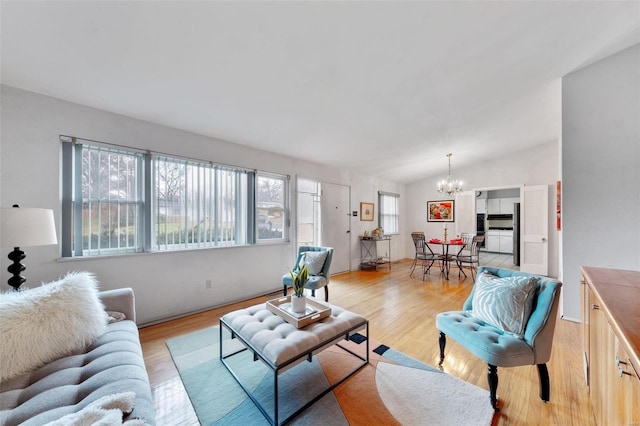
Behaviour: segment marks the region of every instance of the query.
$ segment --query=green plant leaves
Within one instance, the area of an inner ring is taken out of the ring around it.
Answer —
[[[298,272],[290,271],[291,278],[292,278],[294,294],[299,297],[303,295],[304,289],[307,282],[309,278],[309,274],[307,265],[305,264]]]

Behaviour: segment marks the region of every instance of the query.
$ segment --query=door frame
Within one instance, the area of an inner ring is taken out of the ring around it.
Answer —
[[[520,270],[526,272],[527,270],[527,265],[523,270],[523,264],[522,260],[525,254],[524,250],[525,248],[525,242],[523,225],[524,209],[526,208],[525,203],[525,194],[524,196],[525,187],[532,188],[544,186],[549,186],[546,184],[535,185],[531,184],[529,185],[522,184],[518,185],[506,185],[495,187],[488,187],[474,188],[475,191],[490,191],[510,189],[519,189],[521,207],[520,222],[519,227],[520,225],[520,253],[521,259]],[[545,259],[546,267],[546,271],[543,275],[548,275],[549,263],[548,261],[550,252],[548,229],[549,212],[548,207],[543,213],[547,221],[547,235],[545,235],[546,253],[546,261]],[[543,271],[538,271],[536,273],[540,273]]]
[[[508,190],[513,190],[518,189],[519,191],[520,202],[522,203],[523,197],[523,192],[524,184],[520,184],[516,185],[508,185],[492,187],[486,187],[474,188],[473,191],[481,191],[488,192],[486,191]],[[485,229],[485,251],[487,246],[487,241],[486,234],[489,229]],[[519,242],[520,246],[520,254],[522,257],[522,237]],[[520,232],[521,237],[522,235],[522,222],[518,225],[521,227]],[[521,216],[522,218],[522,211]]]
[[[295,178],[295,193],[294,191],[296,209],[295,220],[293,229],[295,229],[295,238],[290,239],[293,243],[294,256],[297,256],[299,244],[298,231],[298,221],[299,217],[298,206],[298,180],[301,179],[311,181],[319,184],[320,193],[318,201],[319,205],[319,211],[322,212],[322,195],[324,190],[322,186],[324,184],[344,187],[348,189],[348,206],[346,206],[347,213],[351,211],[351,194],[352,190],[351,185],[347,185],[340,183],[335,183],[323,180],[300,175],[296,175]],[[351,254],[352,250],[351,243],[352,245],[351,229],[352,225],[351,220],[351,214],[349,214],[348,228],[346,232],[348,240],[346,248],[347,264],[347,271],[341,271],[344,272],[348,272],[352,270],[352,263]],[[320,216],[320,220],[313,225],[321,228],[315,230],[321,241],[322,237],[323,218]],[[324,240],[321,244],[326,246]],[[334,249],[334,260],[336,253]]]

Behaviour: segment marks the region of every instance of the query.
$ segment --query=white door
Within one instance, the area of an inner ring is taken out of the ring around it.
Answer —
[[[350,209],[350,187],[348,186],[321,182],[321,198],[320,202],[321,218],[321,234],[320,241],[322,245],[334,248],[330,270],[331,274],[350,271],[350,222],[351,218]]]
[[[455,235],[447,235],[450,239],[462,233],[476,233],[476,208],[475,204],[476,200],[475,191],[463,191],[457,195],[456,200],[454,213],[455,229]]]
[[[521,239],[520,243],[521,257],[521,261],[520,270],[525,272],[543,275],[548,274],[548,186],[546,185],[538,185],[536,186],[523,186],[521,193],[521,211],[520,222]]]

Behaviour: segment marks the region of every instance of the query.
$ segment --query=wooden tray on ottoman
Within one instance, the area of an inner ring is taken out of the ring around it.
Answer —
[[[287,296],[278,299],[274,299],[266,302],[266,306],[268,310],[284,319],[284,320],[298,328],[302,328],[314,322],[319,321],[327,317],[331,314],[331,307],[315,300],[306,297],[306,302],[307,310],[309,313],[299,316],[286,309],[291,303],[291,296]]]

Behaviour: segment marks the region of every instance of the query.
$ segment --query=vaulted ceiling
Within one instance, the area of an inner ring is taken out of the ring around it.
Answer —
[[[186,1],[1,1],[1,83],[113,112],[241,144],[404,183],[413,182],[447,170],[446,154],[453,151],[452,166],[459,167],[558,139],[561,131],[561,78],[568,73],[640,41],[640,1],[480,1],[470,2],[268,1],[248,2]]]

